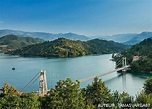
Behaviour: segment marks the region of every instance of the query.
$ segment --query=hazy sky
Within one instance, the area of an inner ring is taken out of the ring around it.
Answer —
[[[107,35],[123,33],[138,33],[144,31],[152,31],[152,0],[0,0],[0,29],[11,29],[27,31],[39,31],[55,33],[61,33],[70,32],[92,36],[95,35]]]

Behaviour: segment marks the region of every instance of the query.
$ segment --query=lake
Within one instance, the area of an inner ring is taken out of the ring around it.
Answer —
[[[54,87],[55,86],[57,81],[61,80],[65,80],[67,78],[71,78],[73,81],[82,79],[88,77],[101,74],[114,69],[115,67],[115,62],[108,60],[111,58],[111,54],[102,55],[90,56],[86,56],[74,58],[55,58],[51,59],[47,58],[35,58],[31,57],[31,58],[15,56],[11,56],[3,54],[0,54],[0,88],[3,87],[4,83],[6,82],[10,84],[11,86],[15,86],[19,91],[41,70],[46,70],[47,79],[48,87],[49,89]],[[118,90],[119,92],[123,92],[123,91],[127,92],[131,95],[134,95],[141,91],[146,78],[152,76],[152,74],[135,72],[133,73],[125,73],[123,74],[115,72],[108,75],[101,77],[102,81],[104,81],[106,86],[112,91]],[[29,92],[38,90],[38,79],[33,85],[25,90],[25,91]],[[81,83],[81,87],[86,87],[87,85],[92,83],[92,80],[89,81],[84,83]],[[12,70],[12,67],[15,67],[15,70]]]

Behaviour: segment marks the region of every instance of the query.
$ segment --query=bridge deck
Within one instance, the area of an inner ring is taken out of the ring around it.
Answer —
[[[78,81],[81,83],[91,80],[97,77],[100,78],[98,77],[104,76],[108,74],[122,70],[129,67],[129,65],[126,65],[126,66],[113,70],[109,71],[105,73],[99,74],[101,75],[92,76],[87,78],[81,79]]]

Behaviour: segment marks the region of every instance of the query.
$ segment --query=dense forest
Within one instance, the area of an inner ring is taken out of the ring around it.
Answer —
[[[27,46],[32,44],[41,43],[45,41],[43,40],[38,38],[26,37],[21,37],[14,35],[5,35],[7,36],[0,37],[0,52],[4,52],[12,50],[19,49],[19,48]]]
[[[126,49],[129,46],[126,46],[122,44],[111,41],[110,41],[95,39],[88,41],[75,41],[63,38],[60,38],[53,41],[46,41],[42,43],[38,44],[31,45],[12,51],[6,53],[14,55],[29,56],[34,56],[51,57],[74,57],[87,55],[94,54],[105,54],[109,53],[120,52]]]
[[[19,93],[16,88],[13,87],[6,83],[4,85],[3,89],[3,93],[0,94],[0,109],[151,109],[152,107],[152,78],[148,78],[145,82],[144,84],[143,91],[142,91],[135,96],[134,97],[129,95],[129,94],[124,92],[120,93],[117,91],[112,92],[105,86],[104,82],[101,81],[101,79],[95,78],[91,85],[86,86],[86,88],[80,88],[80,84],[79,81],[74,82],[70,79],[68,78],[65,80],[60,80],[53,89],[52,87],[46,96],[40,96],[36,93]]]
[[[146,39],[139,43],[133,46],[129,49],[122,53],[123,56],[127,57],[127,60],[128,62],[131,66],[131,70],[133,71],[152,72],[152,38],[147,38],[149,39]],[[133,58],[134,56],[136,56],[139,58],[135,60],[133,60]]]

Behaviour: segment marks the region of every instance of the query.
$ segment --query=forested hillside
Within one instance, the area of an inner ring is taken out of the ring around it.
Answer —
[[[126,49],[127,47],[128,49],[128,46],[112,41],[103,40],[99,39],[92,39],[94,40],[87,41],[87,45],[88,44],[90,48],[89,47],[89,52],[90,50],[92,54],[104,54],[111,53],[120,52]]]
[[[59,39],[52,41],[47,41],[43,43],[40,44],[30,45],[26,47],[20,49],[14,50],[16,51],[6,52],[13,55],[30,56],[34,56],[51,57],[74,57],[87,55],[94,54],[104,54],[118,52],[125,50],[128,47],[122,44],[111,41],[108,41],[96,39],[84,42],[82,41],[74,41],[67,39],[63,38],[59,38]]]
[[[131,69],[134,71],[142,71],[151,72],[152,70],[152,38],[147,38],[149,39],[146,39],[138,44],[137,44],[133,46],[125,52],[122,53],[123,55],[127,57],[128,61],[131,65]],[[133,57],[135,56],[138,56],[139,58],[137,60],[133,61]]]
[[[44,40],[38,38],[26,37],[19,37],[15,35],[5,35],[7,36],[0,37],[0,52],[4,52],[13,50],[18,49],[22,47],[24,47],[28,45],[39,43],[42,43]]]

